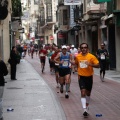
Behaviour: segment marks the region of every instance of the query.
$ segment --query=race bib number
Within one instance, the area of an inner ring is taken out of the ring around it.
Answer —
[[[87,68],[89,66],[84,63],[87,61],[80,61],[79,66],[80,64],[80,68]]]
[[[101,54],[100,58],[102,59],[100,60],[105,60],[105,55],[103,54]]]
[[[64,61],[62,65],[62,66],[67,67],[68,65],[68,61]]]
[[[59,66],[59,63],[55,63],[56,66]]]
[[[42,54],[41,52],[40,56],[44,56],[43,52]]]

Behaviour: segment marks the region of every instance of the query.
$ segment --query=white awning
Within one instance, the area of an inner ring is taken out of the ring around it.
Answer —
[[[114,17],[114,14],[110,14],[108,17],[108,19]]]
[[[104,21],[108,19],[108,15],[104,15],[106,16],[101,17],[101,20],[105,20]]]

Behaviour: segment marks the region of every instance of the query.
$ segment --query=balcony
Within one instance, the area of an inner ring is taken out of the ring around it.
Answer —
[[[76,22],[81,19],[82,19],[83,13],[83,4],[81,4],[80,8],[78,7],[77,6],[74,10],[74,21]]]
[[[86,4],[86,8],[83,14],[84,14],[84,21],[89,20],[95,20],[100,19],[101,16],[104,16],[107,10],[107,3],[95,4],[94,5],[93,1],[90,1],[90,2]]]
[[[88,3],[87,6],[86,10],[88,14],[93,14],[96,13],[94,14],[99,13],[105,13],[107,9],[107,7],[106,3],[98,4],[94,4],[92,1],[89,5]]]

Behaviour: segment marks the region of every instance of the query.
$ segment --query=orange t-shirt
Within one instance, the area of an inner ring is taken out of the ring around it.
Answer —
[[[93,67],[91,66],[86,65],[85,62],[86,61],[87,61],[92,64],[98,64],[99,62],[97,58],[93,55],[89,53],[84,56],[80,53],[80,54],[77,55],[75,59],[75,63],[77,64],[78,68],[78,75],[85,76],[89,76],[93,75],[94,71],[93,72]]]

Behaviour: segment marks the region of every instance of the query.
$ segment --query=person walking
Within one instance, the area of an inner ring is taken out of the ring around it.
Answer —
[[[84,43],[80,44],[81,53],[76,56],[75,58],[75,62],[72,63],[75,63],[77,65],[78,69],[79,80],[78,81],[80,87],[81,93],[81,100],[82,106],[84,110],[83,116],[85,116],[85,117],[89,115],[87,109],[89,104],[91,92],[93,83],[93,76],[94,70],[93,72],[93,67],[98,68],[99,68],[99,62],[97,58],[93,55],[90,53],[89,52],[88,45],[87,43]]]
[[[0,120],[3,120],[3,110],[2,103],[3,95],[5,83],[4,75],[5,77],[8,73],[7,67],[5,63],[3,63],[5,62],[1,60],[1,57],[0,60]]]
[[[70,77],[71,71],[69,65],[72,60],[72,58],[71,54],[67,52],[67,47],[68,46],[64,45],[62,47],[62,52],[58,53],[54,60],[56,63],[59,63],[59,77],[60,75],[59,80],[61,87],[60,88],[60,92],[63,93],[63,85],[65,84],[66,85],[66,89],[65,98],[69,98],[68,92],[69,90],[70,81]]]
[[[103,83],[105,75],[106,65],[106,61],[108,56],[108,52],[105,48],[105,44],[103,42],[101,45],[101,49],[98,49],[96,53],[97,56],[100,63],[100,78]]]
[[[16,67],[18,62],[17,55],[16,47],[14,46],[13,45],[10,55],[11,63],[10,61],[11,71],[11,80],[17,80],[16,77]]]

